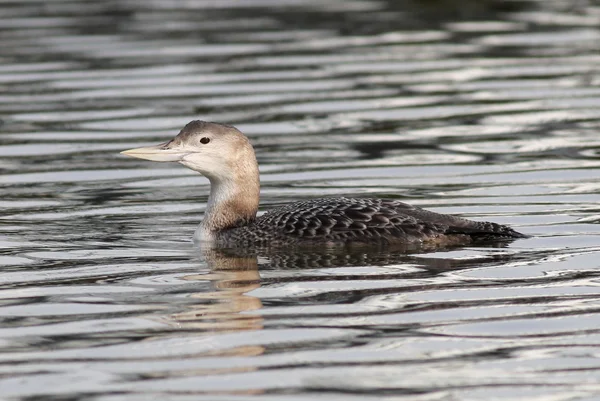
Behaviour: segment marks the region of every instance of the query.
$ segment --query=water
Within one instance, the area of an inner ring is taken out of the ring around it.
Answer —
[[[0,2],[0,188],[0,395],[7,400],[348,400],[592,400],[600,398],[600,208],[600,55],[600,5],[595,1],[422,2],[314,0],[258,1],[54,1]],[[232,123],[248,134],[256,148],[262,172],[262,210],[285,202],[327,195],[392,197],[437,211],[508,224],[535,237],[499,246],[490,245],[410,254],[376,252],[285,254],[239,259],[226,255],[204,255],[189,242],[206,206],[208,181],[181,166],[123,158],[118,151],[168,140],[188,121],[196,118]]]

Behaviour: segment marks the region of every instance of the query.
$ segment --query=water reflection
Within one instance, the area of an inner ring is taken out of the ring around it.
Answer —
[[[260,278],[256,256],[229,256],[216,250],[206,250],[201,254],[211,270],[210,274],[194,275],[188,275],[180,278],[187,281],[210,280],[213,291],[205,291],[188,295],[197,302],[188,310],[169,317],[180,327],[222,331],[261,330],[263,325],[261,317],[242,313],[262,309],[262,303],[260,299],[246,294],[260,286]]]

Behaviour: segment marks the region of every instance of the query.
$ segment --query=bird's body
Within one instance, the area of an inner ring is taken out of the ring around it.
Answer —
[[[434,213],[393,199],[363,198],[341,198],[322,198],[290,203],[282,207],[271,210],[251,221],[242,221],[239,226],[225,229],[215,233],[213,240],[223,246],[261,246],[298,245],[340,245],[349,243],[362,244],[395,244],[404,245],[424,243],[450,244],[455,243],[468,243],[477,239],[504,239],[525,237],[509,227],[494,223],[472,221],[449,215]]]
[[[330,246],[354,244],[376,244],[409,245],[427,244],[452,245],[466,244],[478,239],[511,239],[527,237],[507,226],[494,223],[473,221],[450,215],[435,213],[393,199],[363,198],[323,198],[291,203],[257,217],[259,194],[259,173],[254,151],[247,138],[234,127],[215,123],[192,121],[173,140],[161,145],[130,150],[122,153],[135,157],[158,161],[177,161],[206,176],[211,182],[211,191],[205,217],[195,235],[196,239],[210,246],[234,248],[258,246],[265,247],[300,245]]]

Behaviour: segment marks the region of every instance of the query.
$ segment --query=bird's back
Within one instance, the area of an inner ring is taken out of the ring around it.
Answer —
[[[256,245],[263,246],[305,244],[327,244],[331,245],[352,243],[363,244],[388,244],[405,245],[425,243],[438,243],[444,245],[453,245],[466,244],[477,239],[501,239],[522,238],[526,236],[506,226],[488,222],[479,222],[448,215],[431,212],[396,200],[369,198],[322,198],[305,201],[294,202],[268,212],[247,225],[225,230],[219,235],[219,242],[232,246],[247,246]]]

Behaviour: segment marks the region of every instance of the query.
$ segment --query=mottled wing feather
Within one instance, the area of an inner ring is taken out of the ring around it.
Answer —
[[[444,243],[452,237],[471,238],[522,238],[526,236],[505,226],[489,222],[477,222],[449,215],[435,213],[401,202],[389,199],[349,198],[323,198],[289,204],[266,213],[248,225],[230,229],[220,233],[223,244],[270,246],[307,243],[389,243],[408,244],[430,240]]]
[[[256,220],[253,229],[268,232],[270,239],[291,242],[307,240],[320,240],[338,242],[358,241],[363,242],[383,241],[388,242],[396,241],[410,243],[446,235],[461,234],[472,236],[507,237],[523,237],[523,235],[505,226],[487,222],[477,222],[424,210],[399,201],[383,199],[324,198],[289,204],[283,207],[267,213]]]
[[[402,204],[406,206],[403,212],[414,217],[419,220],[433,222],[447,227],[444,234],[465,234],[474,237],[495,237],[518,238],[525,238],[528,236],[514,230],[507,226],[485,221],[474,221],[451,215],[436,213],[406,204]]]

